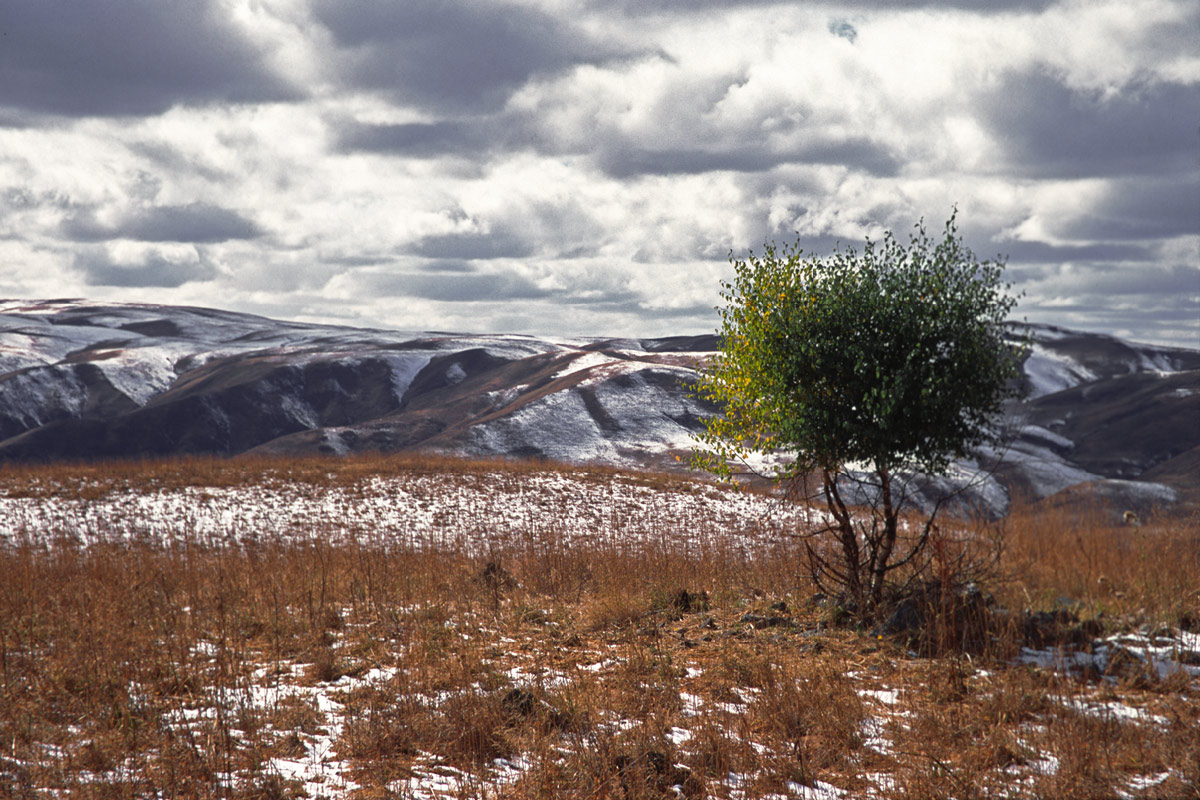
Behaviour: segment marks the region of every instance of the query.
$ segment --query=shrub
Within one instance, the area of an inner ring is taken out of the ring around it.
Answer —
[[[893,572],[923,559],[941,500],[927,513],[917,536],[898,544],[901,511],[911,503],[914,484],[903,474],[946,474],[953,460],[995,437],[994,421],[1018,374],[1018,361],[1004,337],[1003,321],[1016,303],[1000,282],[1003,262],[977,260],[958,235],[953,213],[940,240],[931,239],[920,222],[906,247],[889,231],[879,244],[868,239],[862,250],[839,249],[827,258],[806,257],[800,247],[766,245],[764,255],[734,261],[735,281],[724,284],[720,352],[702,372],[697,395],[722,407],[724,413],[709,419],[693,464],[727,478],[753,455],[791,454],[795,458],[770,476],[805,486],[812,475],[833,521],[827,530],[837,540],[832,551],[806,539],[814,580],[846,592],[860,616],[880,606]],[[873,508],[867,516],[852,513],[846,487],[865,490]]]

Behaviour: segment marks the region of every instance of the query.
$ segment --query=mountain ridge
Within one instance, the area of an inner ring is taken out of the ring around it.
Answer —
[[[693,444],[691,436],[716,409],[686,391],[697,367],[719,345],[716,335],[648,338],[544,338],[515,334],[434,333],[297,323],[216,309],[62,300],[0,300],[0,461],[96,459],[199,454],[291,454],[426,449],[476,456],[534,457],[673,470]],[[1129,343],[1119,338],[1053,326],[1030,326],[1031,349],[1022,366],[1027,397],[1008,408],[1009,422],[1018,432],[1006,453],[983,450],[959,466],[964,477],[983,468],[1002,484],[976,492],[974,501],[1002,514],[1012,493],[1023,492],[1042,500],[1079,484],[1094,484],[1130,507],[1200,500],[1190,465],[1200,444],[1200,350]]]

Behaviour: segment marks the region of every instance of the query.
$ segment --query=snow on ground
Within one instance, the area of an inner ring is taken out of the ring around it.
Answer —
[[[1098,378],[1095,374],[1068,356],[1053,351],[1035,341],[1031,346],[1031,352],[1023,367],[1030,387],[1029,400],[1061,391]]]
[[[19,496],[0,487],[0,546],[67,535],[82,544],[118,540],[225,545],[270,541],[352,541],[378,548],[444,548],[482,554],[545,540],[564,546],[583,541],[618,548],[632,541],[669,537],[685,546],[705,548],[707,531],[734,532],[749,550],[779,541],[779,532],[807,522],[804,510],[761,495],[681,482],[658,487],[634,476],[545,471],[540,473],[407,474],[319,486],[280,478],[240,487],[187,487],[169,490],[112,489],[95,498]],[[347,695],[357,688],[389,689],[397,670],[390,666],[316,683],[302,681],[303,664],[263,667],[248,683],[214,690],[167,721],[181,730],[200,725],[218,706],[270,710],[297,700],[316,708],[325,721],[317,730],[300,735],[298,753],[271,759],[264,771],[300,782],[311,798],[344,798],[357,788],[336,745],[345,725]],[[1166,678],[1181,670],[1200,678],[1200,634],[1147,629],[1100,639],[1090,651],[1024,650],[1018,661],[1054,669],[1106,671],[1116,657]],[[868,712],[859,729],[865,746],[885,757],[894,752],[890,729],[907,715],[903,690],[871,681],[865,674],[849,673]],[[419,758],[412,775],[388,786],[405,797],[453,797],[480,785],[480,776],[452,769],[431,754]],[[1123,723],[1162,726],[1164,717],[1110,700],[1064,696],[1053,698],[1070,711]],[[754,688],[732,690],[742,702],[716,701],[682,690],[680,700],[685,721],[740,716],[754,700]],[[500,668],[513,687],[556,686],[571,679],[567,672],[529,670],[518,660],[508,660]],[[495,790],[519,778],[530,765],[518,757],[494,761],[485,781]],[[835,800],[853,795],[830,784],[816,781],[811,787],[791,782],[782,796]],[[574,670],[597,675],[620,668],[620,662],[598,651],[582,655]],[[1036,756],[1014,780],[1016,790],[1032,771],[1052,774],[1060,767],[1055,756],[1029,747]],[[752,797],[753,775],[731,772],[722,783],[728,797]],[[667,736],[676,747],[687,748],[696,733],[689,727],[672,727]],[[1156,786],[1171,775],[1130,776],[1130,791]],[[861,797],[888,793],[890,775],[869,774],[877,790]],[[687,679],[702,678],[703,671],[687,667]],[[634,723],[615,717],[613,731]],[[215,656],[215,645],[203,654]]]
[[[1052,647],[1043,649],[1023,648],[1018,662],[1045,668],[1077,673],[1089,670],[1104,676],[1107,681],[1115,684],[1122,678],[1140,673],[1161,679],[1168,678],[1182,671],[1194,678],[1200,677],[1200,634],[1183,631],[1153,631],[1145,627],[1138,631],[1117,634],[1092,642],[1087,649]]]
[[[516,411],[503,417],[473,426],[467,434],[465,450],[474,454],[483,455],[526,451],[552,459],[576,463],[619,463],[620,457],[614,442],[607,437],[590,413],[582,396],[577,391],[564,391],[547,395],[523,406]]]
[[[55,365],[75,353],[109,343],[114,346],[93,361],[117,388],[140,405],[165,390],[176,376],[175,365],[185,361],[190,369],[217,358],[254,353],[269,353],[301,363],[306,353],[324,359],[345,348],[347,355],[381,354],[394,357],[396,391],[401,395],[421,367],[438,351],[451,352],[480,348],[497,358],[516,359],[575,348],[522,335],[431,334],[294,323],[213,310],[131,304],[100,307],[77,301],[12,304],[0,306],[0,373],[29,367]],[[412,342],[419,337],[437,349],[389,353],[387,349]],[[139,332],[152,324],[161,326],[154,335]]]
[[[1008,464],[1016,466],[1029,483],[1038,498],[1044,498],[1076,484],[1101,480],[1102,476],[1087,471],[1070,463],[1051,448],[1026,441],[1016,440],[1003,449],[998,449],[988,445],[980,446],[978,453],[990,460],[1002,460]]]
[[[1135,369],[1165,375],[1177,371],[1176,367],[1168,354],[1160,352],[1156,353],[1152,352],[1139,354],[1138,363]]]
[[[15,420],[28,428],[62,416],[78,416],[86,405],[87,393],[84,384],[73,371],[47,367],[36,367],[12,375],[3,383],[3,390],[0,394],[0,418]]]
[[[532,453],[560,461],[636,467],[648,456],[674,449],[689,450],[696,444],[686,421],[706,413],[702,405],[671,387],[671,381],[684,382],[692,373],[683,367],[610,359],[601,364],[589,354],[575,360],[557,375],[571,374],[580,362],[591,363],[587,377],[574,387],[543,396],[504,416],[472,426],[465,438],[464,450],[474,455],[506,455],[512,453]]]
[[[1021,425],[1020,434],[1024,439],[1042,442],[1049,446],[1067,450],[1071,449],[1076,445],[1073,441],[1043,427],[1030,424]]]
[[[0,496],[0,543],[65,534],[85,544],[98,541],[133,540],[229,545],[260,541],[350,541],[383,548],[446,548],[481,553],[549,537],[569,544],[575,540],[620,546],[634,538],[674,536],[695,547],[704,547],[709,537],[736,532],[750,545],[778,538],[779,531],[799,524],[807,511],[761,495],[725,490],[704,484],[678,484],[676,488],[657,488],[618,476],[590,481],[585,475],[551,472],[536,474],[485,473],[469,475],[436,474],[375,477],[351,486],[320,487],[284,481],[241,487],[188,487],[166,491],[113,491],[95,500]],[[671,519],[669,528],[662,527],[662,519]]]
[[[571,361],[568,365],[554,374],[555,379],[566,377],[577,372],[614,363],[619,360],[606,353],[600,352],[587,352]]]
[[[146,405],[152,398],[168,389],[177,376],[175,366],[179,358],[190,354],[190,348],[157,345],[153,347],[143,347],[120,348],[94,354],[91,361],[105,376],[113,386],[140,406]]]
[[[931,475],[905,470],[893,472],[893,497],[904,508],[930,512],[936,507],[942,512],[967,518],[980,513],[997,518],[1007,515],[1010,505],[1009,493],[990,470],[982,469],[974,459],[963,459],[950,464],[945,475]],[[878,478],[868,465],[861,463],[846,464],[844,473],[839,479],[839,489],[848,504],[877,507],[882,503]],[[772,463],[761,461],[756,463],[769,467],[768,475],[787,463],[782,458]]]
[[[421,370],[433,359],[429,353],[407,352],[391,354],[387,353],[372,354],[376,357],[383,359],[388,365],[392,374],[393,391],[398,402],[402,401],[413,381]]]

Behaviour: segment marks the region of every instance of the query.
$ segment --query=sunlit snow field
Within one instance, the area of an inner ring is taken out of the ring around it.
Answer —
[[[678,481],[663,487],[628,478],[584,474],[483,472],[475,474],[418,474],[399,477],[373,477],[346,487],[280,480],[252,486],[114,490],[89,499],[54,499],[0,496],[0,542],[62,534],[82,542],[126,540],[166,544],[184,541],[200,545],[242,544],[258,541],[304,542],[318,537],[326,543],[354,542],[381,548],[438,548],[480,555],[530,542],[551,541],[567,545],[641,546],[660,538],[684,550],[704,548],[715,535],[726,541],[732,534],[748,547],[779,539],[781,533],[820,516],[816,511],[761,494],[723,490],[706,484]]]

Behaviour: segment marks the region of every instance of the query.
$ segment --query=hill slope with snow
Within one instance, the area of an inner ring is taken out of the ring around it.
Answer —
[[[0,302],[0,459],[10,461],[208,454],[391,451],[414,449],[671,468],[713,408],[688,395],[696,364],[717,348],[715,336],[656,339],[549,339],[515,335],[473,335],[364,329],[293,323],[209,309],[51,300]],[[1028,398],[1009,409],[1021,433],[1006,453],[980,453],[976,465],[994,466],[1005,487],[992,483],[978,496],[999,513],[1011,488],[1043,498],[1082,483],[1093,484],[1131,504],[1165,502],[1195,489],[1194,464],[1200,457],[1200,351],[1137,345],[1107,336],[1035,326],[1031,353],[1024,364]]]

